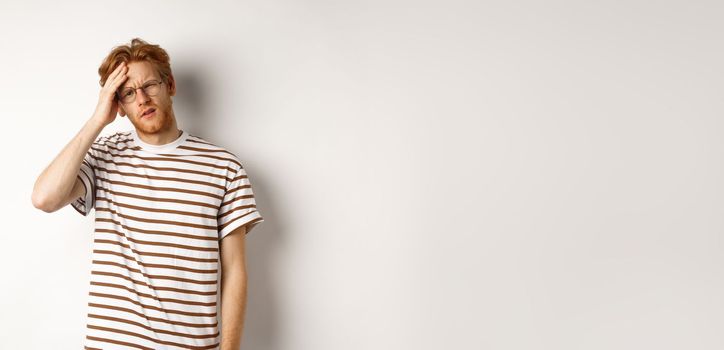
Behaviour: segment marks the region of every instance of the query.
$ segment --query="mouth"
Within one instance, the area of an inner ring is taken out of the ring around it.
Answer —
[[[150,108],[146,110],[141,114],[141,119],[144,119],[149,118],[155,115],[156,109],[154,108]]]

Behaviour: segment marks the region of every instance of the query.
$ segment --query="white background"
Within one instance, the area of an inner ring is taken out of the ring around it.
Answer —
[[[103,1],[1,2],[0,9],[0,109],[2,116],[3,181],[0,306],[0,340],[6,349],[78,349],[83,345],[93,216],[82,218],[69,206],[49,215],[32,207],[30,198],[35,178],[92,115],[99,94],[97,67],[110,49],[137,36],[167,49],[179,85],[174,104],[180,127],[236,152],[250,176],[264,221],[247,237],[250,284],[243,349],[271,350],[454,349],[724,349],[724,166],[723,162],[724,6],[720,1],[268,1],[257,2]],[[124,118],[107,127],[103,135],[133,127]]]

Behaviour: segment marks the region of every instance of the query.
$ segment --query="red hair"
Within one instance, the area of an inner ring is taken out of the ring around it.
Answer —
[[[145,61],[149,62],[155,66],[164,83],[168,83],[168,79],[172,74],[170,64],[170,58],[166,51],[158,45],[152,45],[139,38],[133,38],[129,44],[122,45],[114,47],[110,53],[106,57],[98,69],[100,77],[100,85],[103,86],[111,73],[122,62],[128,63],[132,62]]]

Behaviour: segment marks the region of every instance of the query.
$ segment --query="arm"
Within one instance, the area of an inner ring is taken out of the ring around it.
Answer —
[[[77,176],[82,162],[89,149],[104,127],[112,122],[117,115],[118,107],[115,95],[116,90],[126,78],[126,67],[121,63],[111,74],[101,90],[97,107],[92,117],[85,124],[77,134],[42,172],[35,182],[32,194],[32,202],[35,207],[46,212],[53,212],[63,207],[83,194],[85,190]]]
[[[245,259],[245,247],[246,225],[236,229],[223,238],[220,242],[221,268],[221,315],[222,319],[221,342],[220,350],[239,350],[243,331],[247,294],[247,277]]]
[[[95,139],[104,127],[93,119],[90,119],[79,132],[44,170],[37,179],[33,188],[32,201],[35,207],[49,213],[58,210],[82,195],[86,191],[81,181],[77,177],[80,166],[86,153]]]

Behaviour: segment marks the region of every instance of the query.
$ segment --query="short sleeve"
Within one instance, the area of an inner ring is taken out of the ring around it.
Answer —
[[[84,216],[87,216],[95,205],[95,201],[96,185],[94,169],[95,160],[92,156],[92,147],[86,154],[78,172],[77,176],[81,181],[85,189],[85,195],[71,202],[71,206],[79,213]]]
[[[219,209],[217,218],[218,228],[218,239],[220,240],[240,226],[247,225],[246,231],[247,235],[258,223],[265,221],[257,209],[255,199],[249,178],[243,166],[238,164],[236,173],[232,175],[231,181],[227,181],[226,191]]]

